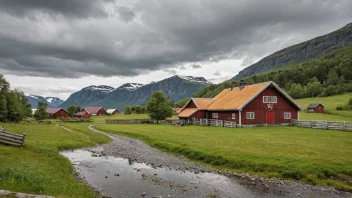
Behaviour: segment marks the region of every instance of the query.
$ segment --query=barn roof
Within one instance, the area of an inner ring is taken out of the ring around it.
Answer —
[[[191,98],[184,106],[183,108],[185,108],[192,100],[193,102],[199,110],[206,110],[208,107],[214,100],[213,98]]]
[[[82,116],[86,113],[82,111],[77,113],[74,115],[81,116]]]
[[[118,112],[118,109],[107,109],[107,113],[111,114],[112,113],[116,111],[117,110]]]
[[[313,108],[315,108],[320,105],[324,106],[320,103],[311,103],[313,104],[309,104],[307,108],[308,109]]]
[[[188,117],[192,115],[199,110],[196,108],[187,108],[185,109],[179,114],[178,113],[178,117]]]
[[[86,110],[88,113],[93,114],[97,114],[99,110],[103,108],[104,107],[87,107],[85,108],[81,111]]]
[[[54,114],[59,111],[62,110],[64,110],[66,113],[71,114],[64,109],[62,108],[47,108],[46,111],[48,114]]]

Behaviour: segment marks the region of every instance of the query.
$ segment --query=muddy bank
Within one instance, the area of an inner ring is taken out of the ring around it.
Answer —
[[[140,141],[127,137],[116,135],[106,134],[113,140],[112,143],[95,148],[67,152],[63,154],[71,160],[82,177],[92,186],[100,189],[104,194],[108,194],[112,197],[137,197],[142,196],[144,192],[146,197],[156,197],[160,196],[165,197],[231,197],[337,197],[352,197],[349,193],[337,191],[329,187],[312,186],[298,182],[292,182],[275,179],[270,179],[252,176],[245,174],[235,174],[227,172],[219,171],[190,162],[182,157],[176,157],[159,151],[147,145]],[[90,128],[96,132],[100,132],[91,127]]]

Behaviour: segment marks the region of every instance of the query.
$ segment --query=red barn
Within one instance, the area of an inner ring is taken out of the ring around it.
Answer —
[[[81,111],[86,111],[92,116],[101,116],[106,115],[108,114],[104,107],[87,107],[85,108]]]
[[[120,113],[118,109],[108,109],[107,112],[108,114],[113,115],[118,115]]]
[[[47,108],[46,111],[48,113],[48,117],[52,119],[60,118],[64,117],[62,118],[67,118],[71,117],[71,114],[64,109],[60,108]]]
[[[284,91],[275,83],[271,81],[247,86],[245,85],[244,81],[241,81],[240,87],[225,89],[213,98],[191,98],[185,106],[182,112],[178,115],[180,119],[185,119],[189,120],[202,118],[223,120],[236,122],[240,128],[243,125],[270,125],[291,123],[291,119],[298,119],[299,114],[298,113],[301,109],[299,105]]]
[[[322,104],[318,103],[314,103],[310,104],[307,108],[307,112],[318,113],[324,113],[324,106]]]
[[[77,113],[73,116],[74,118],[83,119],[90,118],[90,114],[86,111],[84,110],[82,111]]]

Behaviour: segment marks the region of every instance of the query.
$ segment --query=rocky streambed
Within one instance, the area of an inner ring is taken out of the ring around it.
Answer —
[[[138,140],[123,136],[107,134],[90,127],[91,130],[107,135],[112,139],[112,143],[93,148],[65,151],[60,153],[69,158],[79,174],[79,177],[96,189],[103,195],[109,197],[249,197],[327,197],[352,197],[349,193],[337,191],[332,188],[307,185],[299,182],[292,182],[276,179],[270,179],[252,176],[247,174],[236,174],[225,171],[221,171],[209,168],[189,161],[182,157],[176,157],[159,151]]]

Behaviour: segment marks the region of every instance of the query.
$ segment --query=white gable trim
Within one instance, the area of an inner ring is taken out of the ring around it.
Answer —
[[[188,104],[192,101],[193,101],[193,102],[199,111],[199,108],[195,102],[194,103],[193,98],[192,96],[184,106],[182,109],[185,109]],[[181,112],[182,112],[182,111],[181,110]]]
[[[269,81],[271,82],[269,83],[259,91],[247,101],[237,109],[241,110],[252,101],[260,94],[271,85],[272,85],[282,94],[292,103],[300,110],[302,110],[302,108],[295,102],[293,98],[292,98],[283,90],[275,83],[273,81]]]

